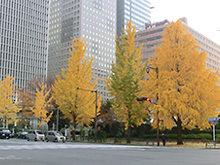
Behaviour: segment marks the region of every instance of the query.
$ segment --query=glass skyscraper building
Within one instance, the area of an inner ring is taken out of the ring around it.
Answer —
[[[49,0],[0,0],[0,61],[0,78],[4,79],[7,74],[15,78],[16,88],[25,88],[26,82],[40,75],[43,79],[47,74],[47,69],[48,33],[49,4]]]
[[[145,23],[149,23],[151,21],[150,2],[149,0],[117,0],[117,34],[119,37],[121,32],[122,34],[122,28],[125,28],[127,20],[131,20],[134,25],[136,25],[136,29],[137,31],[146,29],[145,28]]]
[[[90,57],[94,56],[94,59],[92,69],[95,78],[98,77],[98,82],[97,87],[99,88],[99,92],[102,96],[103,100],[109,99],[107,93],[108,93],[107,89],[103,80],[110,75],[111,66],[111,62],[115,60],[115,45],[116,23],[116,0],[50,0],[50,15],[49,38],[48,68],[48,75],[53,76],[61,73],[61,68],[67,68],[68,62],[70,55],[69,49],[71,48],[71,42],[74,37],[79,38],[85,38],[87,45],[88,43],[86,55]]]

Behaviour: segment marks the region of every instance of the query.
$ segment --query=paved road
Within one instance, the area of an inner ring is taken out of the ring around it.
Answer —
[[[37,142],[29,141],[18,139],[12,139],[8,140],[2,139],[0,141],[0,165],[149,165],[147,164],[154,165],[192,165],[197,164],[201,165],[214,164],[219,164],[220,160],[220,149],[186,149],[180,148],[158,147],[140,146],[118,145],[91,144],[87,143],[55,143]]]

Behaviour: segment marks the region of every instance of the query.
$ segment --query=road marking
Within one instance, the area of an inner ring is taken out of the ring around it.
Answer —
[[[99,150],[106,149],[126,149],[135,149],[144,150],[148,148],[155,148],[157,147],[145,146],[134,146],[118,145],[114,145],[90,144],[82,144],[78,145],[74,144],[65,144],[47,143],[41,143],[37,144],[35,143],[30,144],[16,145],[8,145],[0,146],[0,150],[24,150],[22,149],[32,150],[39,149],[37,150],[46,149],[88,149],[86,148],[93,149],[101,149]]]

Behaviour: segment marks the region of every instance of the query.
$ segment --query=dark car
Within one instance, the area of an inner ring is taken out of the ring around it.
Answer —
[[[10,139],[11,135],[11,134],[10,130],[6,129],[0,129],[0,138],[3,139]]]
[[[17,139],[26,139],[27,137],[27,132],[18,132],[17,135]]]

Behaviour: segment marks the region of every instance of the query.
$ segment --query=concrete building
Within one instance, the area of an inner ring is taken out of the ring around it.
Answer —
[[[1,0],[0,3],[0,61],[0,78],[4,79],[7,74],[15,78],[15,83],[17,84],[17,88],[25,88],[26,82],[40,75],[43,79],[47,74],[47,56],[48,46],[47,42],[48,38],[48,30],[49,0]]]
[[[94,56],[94,60],[92,68],[95,77],[98,77],[98,85],[99,91],[104,101],[108,98],[107,93],[107,89],[103,80],[110,75],[111,66],[111,62],[115,60],[115,45],[116,23],[116,0],[50,0],[50,15],[49,38],[48,71],[48,75],[54,76],[53,75],[61,73],[61,68],[67,68],[68,60],[70,56],[69,48],[71,48],[71,42],[74,37],[79,38],[85,38],[88,45],[86,54],[90,57]]]
[[[151,19],[150,5],[150,1],[148,0],[117,0],[117,34],[119,37],[121,32],[122,34],[122,28],[125,28],[126,25],[126,21],[131,20],[136,26],[137,31],[142,30],[144,30],[145,24],[145,23],[149,23]]]
[[[154,53],[154,48],[152,47],[158,46],[162,41],[162,35],[164,32],[164,25],[170,23],[170,21],[166,20],[162,20],[164,21],[157,22],[153,24],[146,24],[145,29],[145,30],[137,32],[136,39],[136,41],[139,46],[143,43],[142,53],[143,57],[142,60],[146,60],[151,57]],[[192,28],[187,24],[187,20],[185,17],[180,19],[187,25],[189,33],[193,34],[193,35],[195,39],[199,44],[201,46],[200,51],[205,51],[207,54],[208,58],[206,62],[206,67],[209,68],[213,68],[213,71],[220,69],[220,45],[214,42],[208,38]]]

